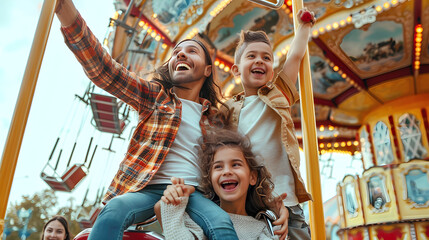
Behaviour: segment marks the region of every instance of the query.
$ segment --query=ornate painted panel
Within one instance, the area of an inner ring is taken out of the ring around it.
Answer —
[[[407,163],[403,163],[393,170],[395,182],[396,195],[401,216],[402,219],[415,219],[429,217],[429,161],[418,160],[414,160]]]
[[[411,228],[410,224],[406,223],[402,223],[404,224],[381,225],[377,225],[369,227],[369,228],[371,239],[384,240],[410,240],[412,239],[411,234]]]
[[[373,140],[375,152],[376,162],[378,166],[389,164],[393,162],[394,161],[394,157],[392,148],[392,144],[390,136],[390,130],[388,126],[382,121],[378,121],[373,128]]]
[[[373,159],[372,149],[372,145],[370,141],[369,140],[369,135],[365,127],[365,126],[361,128],[360,133],[360,142],[361,150],[364,166],[365,169],[367,169],[373,166],[374,166]]]
[[[207,15],[207,17],[211,17],[206,11],[208,7],[213,1],[196,0],[167,0],[159,1],[153,0],[149,0],[144,3],[143,11],[144,15],[148,17],[161,29],[172,39],[174,39],[179,36],[185,27],[188,27],[195,23],[200,17]]]
[[[362,25],[361,27],[357,28],[353,25],[347,25],[339,31],[333,31],[329,34],[324,34],[319,36],[326,44],[330,49],[336,53],[342,62],[343,62],[362,79],[365,79],[408,66],[411,60],[411,47],[413,42],[412,33],[415,29],[408,27],[413,25],[412,18],[408,17],[413,15],[413,3],[410,1],[405,1],[390,10],[388,15],[386,12],[376,13],[375,22]],[[358,13],[365,9],[356,9],[351,15]]]
[[[346,227],[350,227],[362,225],[364,223],[362,206],[361,203],[361,196],[359,190],[359,180],[357,176],[348,175],[344,177],[342,184],[342,197],[344,204],[344,210],[346,221]]]
[[[396,198],[393,188],[392,176],[391,173],[390,168],[374,167],[363,172],[360,182],[360,191],[362,198],[362,203],[364,207],[365,223],[368,224],[399,220],[399,217],[397,209]]]
[[[350,85],[339,73],[334,71],[330,65],[326,62],[324,58],[316,55],[311,55],[310,60],[311,70],[313,85],[314,96],[325,99],[331,99],[336,96],[343,92],[350,87]]]
[[[376,22],[372,24],[366,29],[354,29],[344,37],[340,47],[359,70],[363,72],[373,72],[383,66],[395,64],[402,60],[404,56],[404,48],[403,29],[402,25],[393,21],[384,21],[380,22]]]
[[[364,227],[358,227],[353,229],[347,230],[347,240],[369,240],[370,238],[369,239],[368,229]]]
[[[399,117],[398,122],[398,127],[400,135],[402,145],[403,149],[404,161],[407,162],[413,159],[424,159],[427,155],[427,151],[422,141],[421,122],[414,114],[404,113]]]
[[[288,15],[283,11],[269,10],[262,8],[257,8],[259,7],[252,8],[245,2],[236,1],[230,4],[230,15],[223,18],[218,17],[214,19],[210,26],[210,30],[208,33],[209,37],[219,50],[228,55],[233,57],[240,33],[243,29],[256,31],[259,30],[264,31],[269,37],[273,45],[275,44],[286,36],[291,34],[293,30],[293,25]]]

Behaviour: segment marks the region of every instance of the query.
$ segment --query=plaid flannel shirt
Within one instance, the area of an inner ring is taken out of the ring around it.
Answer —
[[[135,192],[144,188],[156,173],[166,157],[178,131],[181,120],[182,103],[171,89],[166,89],[160,84],[154,81],[147,81],[130,72],[123,66],[115,61],[102,46],[87,26],[80,14],[71,26],[61,28],[66,43],[83,67],[86,74],[94,84],[115,96],[128,104],[139,113],[139,121],[129,144],[128,150],[104,198],[103,203],[118,195],[128,192]],[[213,114],[216,110],[207,99],[199,98],[203,107],[200,125],[204,135],[206,126],[211,124],[207,115]]]

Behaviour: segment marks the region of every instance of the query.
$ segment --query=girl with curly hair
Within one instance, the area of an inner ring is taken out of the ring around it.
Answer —
[[[199,158],[201,170],[200,189],[206,196],[219,204],[221,208],[229,214],[233,223],[239,239],[278,239],[277,236],[272,236],[272,232],[264,221],[257,220],[258,213],[270,209],[277,212],[278,207],[272,193],[274,188],[270,174],[264,166],[259,165],[251,149],[251,144],[247,138],[234,131],[218,129],[209,133],[200,141]],[[195,187],[185,184],[183,179],[173,177],[171,185],[164,191],[164,195],[154,208],[158,219],[163,226],[165,239],[206,239],[199,226],[193,222],[185,212],[189,196],[195,191]]]

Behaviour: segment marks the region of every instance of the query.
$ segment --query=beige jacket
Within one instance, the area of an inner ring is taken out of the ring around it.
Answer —
[[[299,170],[300,164],[299,145],[295,133],[294,124],[291,115],[291,106],[300,98],[296,88],[283,71],[280,72],[275,80],[270,82],[258,89],[258,95],[261,100],[271,108],[281,117],[282,121],[281,125],[282,127],[281,131],[282,141],[287,153],[293,171],[295,183],[295,192],[299,202],[301,203],[312,199],[311,195],[307,192]],[[240,93],[225,103],[231,110],[230,124],[233,129],[237,129],[238,125],[239,117],[244,101],[244,93]],[[221,111],[225,111],[224,107]]]

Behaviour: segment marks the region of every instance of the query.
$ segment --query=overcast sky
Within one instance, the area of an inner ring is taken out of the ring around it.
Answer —
[[[78,138],[78,132],[82,122],[88,122],[92,115],[87,107],[82,103],[75,100],[74,94],[82,95],[88,83],[87,79],[77,61],[66,46],[59,29],[60,24],[55,16],[40,72],[26,129],[17,165],[13,184],[9,200],[14,202],[21,199],[22,195],[31,194],[49,187],[40,179],[40,173],[49,156],[57,137],[73,143],[64,143],[59,145],[66,152],[71,150],[74,141],[78,140],[77,151],[74,155],[72,162],[83,161],[89,141],[92,135],[97,139],[93,142],[100,145],[97,152],[102,157],[97,160],[107,160],[107,158],[115,158],[114,154],[109,154],[101,147],[107,147],[110,140],[110,135],[102,136],[87,123],[81,130]],[[27,61],[43,2],[39,0],[24,0],[22,1],[4,1],[0,3],[2,10],[0,17],[0,31],[2,36],[0,40],[0,151],[3,151]],[[75,4],[96,36],[102,40],[106,33],[109,19],[114,13],[113,1],[90,0],[92,1],[74,0]],[[81,202],[80,194],[86,191],[87,185],[98,186],[100,181],[110,181],[112,170],[95,180],[88,178],[76,190],[73,194]],[[104,171],[107,168],[116,170],[122,156],[118,156],[114,162],[107,164],[98,163],[96,167]],[[64,199],[73,196],[69,193],[62,193],[58,195]],[[68,152],[62,158],[62,163],[68,161]],[[89,189],[94,192],[90,198],[95,198],[96,189]],[[59,168],[61,174],[65,167],[60,164]],[[121,147],[124,141],[114,141]]]

